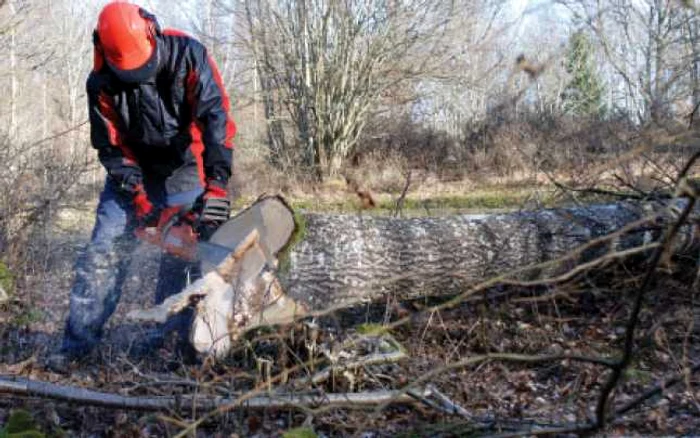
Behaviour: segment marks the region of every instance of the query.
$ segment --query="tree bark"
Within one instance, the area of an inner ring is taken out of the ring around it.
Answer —
[[[466,286],[526,266],[559,259],[587,242],[618,231],[619,235],[542,269],[528,269],[510,279],[535,280],[563,274],[581,264],[610,253],[640,248],[653,243],[659,236],[661,227],[675,218],[671,210],[660,204],[619,203],[617,204],[488,215],[464,215],[406,219],[358,215],[305,214],[304,237],[286,254],[279,277],[288,296],[313,311],[355,304],[391,293],[402,299],[411,299],[431,295],[450,295],[463,292]],[[686,227],[677,245],[687,250],[693,239],[693,231]],[[647,219],[627,232],[620,232],[625,226]]]

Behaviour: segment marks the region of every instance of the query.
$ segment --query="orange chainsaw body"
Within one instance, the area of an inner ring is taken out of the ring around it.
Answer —
[[[164,251],[181,258],[192,261],[197,260],[197,253],[198,237],[193,228],[192,212],[183,211],[181,206],[177,206],[167,208],[161,212],[157,226],[153,227],[139,228],[135,231],[137,238],[160,247]]]

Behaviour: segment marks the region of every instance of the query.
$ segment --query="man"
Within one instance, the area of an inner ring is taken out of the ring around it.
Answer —
[[[154,16],[138,6],[122,1],[115,1],[102,8],[94,35],[94,68],[87,81],[92,143],[108,175],[96,211],[96,222],[89,247],[76,263],[76,276],[70,298],[70,312],[60,353],[49,357],[49,368],[65,369],[69,362],[88,353],[100,341],[103,326],[114,311],[119,300],[130,256],[137,242],[134,236],[138,229],[156,225],[164,208],[175,206],[192,207],[197,218],[199,238],[207,238],[230,214],[227,190],[232,164],[232,141],[235,134],[235,125],[228,115],[229,101],[216,66],[201,43],[177,30],[161,30]],[[161,263],[156,293],[156,304],[183,289],[192,264],[164,253]]]

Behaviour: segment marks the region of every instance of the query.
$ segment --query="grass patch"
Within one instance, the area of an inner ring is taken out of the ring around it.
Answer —
[[[421,216],[445,213],[460,213],[511,210],[521,208],[530,200],[536,198],[542,198],[542,193],[537,191],[537,187],[525,188],[494,187],[473,190],[466,193],[457,194],[453,193],[429,196],[419,193],[410,194],[404,199],[402,211],[406,216]],[[316,198],[291,199],[291,205],[296,209],[319,212],[355,213],[360,210],[358,200],[352,193],[332,200],[323,200]],[[377,208],[370,210],[368,214],[386,215],[394,213],[399,194],[376,194]],[[545,194],[545,199],[540,199],[540,205],[549,206],[555,203],[551,195]]]
[[[550,185],[522,184],[507,183],[494,185],[486,185],[470,189],[455,187],[438,187],[432,192],[422,188],[409,192],[403,202],[402,215],[406,217],[420,217],[459,214],[495,213],[521,210],[569,206],[576,203],[592,203],[617,201],[618,199],[603,195],[583,192],[562,196],[561,191]],[[359,197],[343,188],[336,188],[324,186],[312,193],[300,193],[286,198],[292,208],[297,211],[325,213],[356,214],[361,212],[368,215],[385,216],[394,214],[399,193],[382,192],[373,194],[378,207],[368,210],[361,210]],[[234,202],[234,209],[241,209],[250,205],[257,198],[241,197]]]

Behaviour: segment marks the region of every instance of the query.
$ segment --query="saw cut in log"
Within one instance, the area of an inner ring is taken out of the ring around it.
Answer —
[[[288,244],[296,228],[292,211],[280,197],[267,197],[261,199],[222,225],[212,237],[209,242],[226,247],[239,243],[226,258],[213,268],[203,267],[207,274],[178,294],[169,298],[162,304],[153,308],[131,312],[128,317],[134,320],[160,322],[190,306],[195,306],[196,310],[190,333],[190,341],[197,351],[222,357],[230,350],[231,342],[247,330],[259,326],[291,321],[305,313],[305,309],[285,295],[273,271],[277,264],[274,255]]]
[[[294,212],[285,200],[280,196],[266,196],[260,198],[247,208],[241,211],[218,228],[208,242],[224,247],[233,248],[254,230],[258,232],[259,239],[262,249],[269,252],[266,256],[274,257],[289,244],[297,228],[294,217]],[[202,262],[202,272],[209,272],[218,267],[207,262]]]
[[[190,333],[191,343],[198,352],[222,357],[230,350],[232,340],[238,337],[245,331],[260,325],[291,321],[296,317],[304,314],[304,309],[285,296],[272,272],[263,272],[268,257],[261,248],[257,229],[253,229],[238,246],[214,271],[210,272],[180,293],[167,299],[160,305],[153,308],[131,312],[127,317],[138,321],[165,322],[167,318],[191,306],[195,306],[196,310]]]
[[[260,235],[255,228],[244,241],[242,245],[216,268],[216,273],[226,281],[227,286],[211,290],[197,305],[191,332],[191,342],[197,351],[220,357],[224,356],[230,349],[232,340],[236,339],[245,331],[265,321],[271,310],[275,317],[288,314],[290,309],[294,311],[291,319],[304,311],[285,296],[272,272],[266,271],[268,256],[260,243]]]
[[[256,242],[259,236],[257,231],[253,230],[229,256],[212,272],[207,273],[204,277],[196,281],[181,292],[167,298],[160,305],[147,309],[141,309],[130,312],[127,317],[132,320],[146,322],[164,323],[169,317],[182,311],[186,308],[194,305],[199,299],[214,295],[222,300],[233,293],[226,293],[232,289],[230,281],[237,264],[244,255]],[[222,302],[221,311],[226,312]]]
[[[230,328],[236,327],[235,317],[236,297],[233,288],[244,288],[254,281],[258,274],[251,271],[245,272],[241,267],[247,265],[242,263],[246,259],[250,259],[251,250],[257,246],[259,239],[259,234],[257,230],[252,230],[243,240],[239,246],[216,268],[215,273],[223,282],[224,286],[211,289],[197,305],[194,320],[191,327],[190,338],[192,344],[196,350],[202,353],[212,353],[217,356],[223,356],[230,349]],[[241,278],[240,273],[247,276]]]

